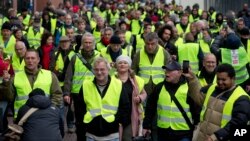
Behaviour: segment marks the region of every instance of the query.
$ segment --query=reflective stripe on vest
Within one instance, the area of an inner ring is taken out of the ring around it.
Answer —
[[[158,101],[157,104],[157,116],[158,114],[157,126],[161,128],[169,128],[169,127],[174,130],[190,130],[190,128],[189,127],[177,106],[176,106],[175,102],[171,100],[171,97],[169,93],[166,89],[164,85],[163,86],[159,95]],[[188,86],[187,83],[185,83],[180,86],[176,92],[175,96],[187,114],[187,115],[191,121],[192,121],[189,104],[188,105],[186,101],[187,99]]]
[[[44,32],[44,28],[42,27],[41,26],[39,32],[35,33],[37,34],[35,35],[32,25],[31,27],[29,27],[27,34],[27,39],[29,43],[30,47],[32,47],[36,49],[39,47],[40,47],[41,38]]]
[[[139,71],[138,73],[140,77],[144,79],[146,85],[149,81],[150,77],[151,77],[154,84],[158,84],[158,83],[163,81],[165,77],[165,73],[162,67],[164,64],[164,51],[162,47],[159,47],[159,48],[156,54],[152,64],[151,64],[147,54],[146,53],[144,49],[140,50],[140,58],[139,67]]]
[[[178,60],[181,65],[183,61],[184,60],[188,60],[190,61],[190,65],[192,70],[195,74],[197,74],[199,69],[199,62],[198,58],[199,46],[197,43],[187,43],[180,45],[178,48],[178,55],[179,59]]]
[[[12,58],[12,62],[11,62],[14,72],[16,73],[20,71],[23,71],[24,69],[25,63],[23,58],[20,64],[20,58],[15,54],[13,54]]]
[[[38,74],[36,80],[33,85],[33,89],[31,86],[25,71],[22,71],[15,74],[14,81],[14,85],[17,93],[14,104],[15,113],[15,117],[17,116],[17,112],[21,106],[25,104],[25,103],[28,99],[28,96],[31,91],[36,88],[40,88],[40,89],[44,90],[45,94],[50,94],[50,92],[52,81],[52,74],[51,72],[47,70],[41,69]]]
[[[86,107],[87,111],[85,115],[84,116],[84,120],[83,118],[84,123],[89,123],[96,117],[101,115],[106,121],[110,123],[114,121],[115,121],[115,116],[118,110],[119,102],[122,89],[122,82],[114,77],[111,77],[111,80],[106,93],[104,97],[102,99],[96,87],[92,80],[86,80],[84,81],[82,86],[85,88],[89,88],[87,89],[83,89],[83,95],[85,104],[86,102]]]
[[[236,74],[236,84],[240,84],[247,80],[249,77],[248,71],[247,70],[246,65],[248,62],[247,52],[246,51],[244,47],[242,46],[237,49],[233,50],[224,48],[221,48],[222,63],[226,63],[230,64],[234,67]]]
[[[219,123],[221,123],[220,127],[223,128],[231,119],[233,107],[235,102],[239,97],[244,96],[244,95],[249,97],[247,93],[241,88],[243,87],[238,86],[237,87],[232,93],[228,99],[225,103],[223,109],[222,118],[220,119],[216,119],[222,121]],[[205,116],[206,116],[205,114],[208,107],[209,100],[215,89],[216,85],[216,84],[210,86],[207,92],[205,100],[203,104],[203,108],[202,108],[200,120],[203,121]]]
[[[5,44],[3,40],[2,36],[0,36],[0,46],[3,46],[4,48],[4,52],[9,55],[12,56],[14,54],[15,50],[16,39],[15,39],[14,35],[11,35],[7,43]]]

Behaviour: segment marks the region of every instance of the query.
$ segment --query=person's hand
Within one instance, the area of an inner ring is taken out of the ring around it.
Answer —
[[[147,135],[151,134],[151,130],[149,129],[144,129],[143,128],[142,133],[145,138]]]
[[[63,98],[65,103],[70,104],[70,100],[71,100],[69,95],[65,95]]]
[[[5,81],[9,81],[10,79],[10,75],[7,70],[3,70],[3,80]]]
[[[138,96],[134,97],[133,98],[134,102],[139,104],[140,102],[141,104],[141,98]]]
[[[250,92],[250,85],[246,85],[246,88],[245,89],[247,93]]]
[[[209,136],[208,135],[205,141],[213,141],[213,139]]]
[[[195,78],[195,74],[192,72],[190,68],[189,69],[188,73],[182,73],[182,75],[183,75],[189,80],[191,80]]]

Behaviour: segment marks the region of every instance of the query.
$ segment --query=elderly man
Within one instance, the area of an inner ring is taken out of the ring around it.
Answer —
[[[93,68],[96,77],[92,80],[85,80],[83,83],[79,94],[82,105],[83,120],[86,126],[86,140],[89,141],[95,140],[104,141],[108,140],[111,141],[119,141],[119,123],[124,127],[128,125],[130,117],[129,112],[130,107],[129,104],[129,100],[127,92],[124,88],[121,81],[114,77],[109,76],[109,72],[110,68],[108,61],[101,57],[99,57],[94,61]]]
[[[5,73],[4,80],[3,78],[3,83],[5,83],[5,86],[8,86],[9,95],[11,95],[14,102],[14,107],[15,113],[14,117],[16,118],[17,114],[18,111],[21,106],[24,105],[28,98],[28,94],[34,89],[36,88],[40,88],[45,91],[45,92],[49,98],[50,97],[53,104],[56,106],[60,107],[62,104],[62,91],[59,85],[58,79],[57,78],[54,73],[50,71],[42,69],[40,65],[39,64],[40,59],[37,51],[33,49],[31,49],[26,52],[24,59],[25,63],[25,66],[24,71],[19,71],[21,72],[16,73],[13,79],[10,79],[10,75]]]
[[[24,42],[20,41],[17,41],[15,47],[15,55],[14,53],[12,57],[12,61],[11,63],[15,73],[20,72],[18,71],[23,71],[24,69],[25,64],[24,57],[27,50],[26,46],[25,46]]]
[[[216,83],[215,68],[216,70],[217,65],[217,61],[215,55],[211,53],[207,54],[206,54],[203,61],[203,66],[201,70],[202,71],[199,71],[197,75],[202,87],[207,85],[209,84]]]
[[[84,135],[82,134],[83,130],[83,126],[82,117],[80,112],[82,107],[80,105],[78,95],[80,89],[84,79],[93,79],[94,76],[91,65],[96,57],[97,57],[101,54],[99,52],[95,50],[95,40],[94,36],[90,33],[85,33],[82,38],[82,44],[81,48],[80,53],[78,53],[74,56],[71,59],[69,64],[65,75],[64,86],[64,101],[69,104],[70,104],[72,100],[74,101],[74,105],[76,122],[75,124],[76,126],[76,130],[77,138],[79,141],[84,140]]]

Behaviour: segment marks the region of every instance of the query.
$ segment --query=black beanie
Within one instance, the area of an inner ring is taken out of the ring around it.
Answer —
[[[240,47],[241,43],[240,38],[236,35],[233,33],[232,33],[228,35],[226,41],[226,47],[229,49],[238,49]]]
[[[38,88],[34,89],[34,90],[30,92],[29,97],[29,98],[36,95],[41,95],[45,96],[45,92],[41,89],[39,88]]]
[[[115,35],[113,35],[110,40],[110,44],[121,44],[122,43],[119,37]]]
[[[2,26],[1,30],[5,29],[10,30],[11,30],[11,26],[12,27],[10,23],[9,22],[5,22]]]

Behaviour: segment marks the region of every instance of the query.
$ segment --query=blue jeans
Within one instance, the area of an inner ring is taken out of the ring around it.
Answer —
[[[5,111],[7,107],[8,103],[7,101],[0,101],[0,111],[1,111],[0,115],[1,121],[3,119]]]
[[[192,141],[188,138],[184,138],[180,140],[178,141]]]
[[[97,141],[89,137],[86,137],[86,141]],[[119,138],[115,138],[117,139],[107,140],[110,141],[119,141]]]
[[[8,103],[7,101],[0,101],[0,132],[1,132],[6,129],[4,128],[7,128],[6,117],[4,119],[5,114],[4,116]]]
[[[64,132],[64,106],[60,106],[59,109],[60,118],[59,123],[59,127],[62,138],[63,138],[65,133]]]

